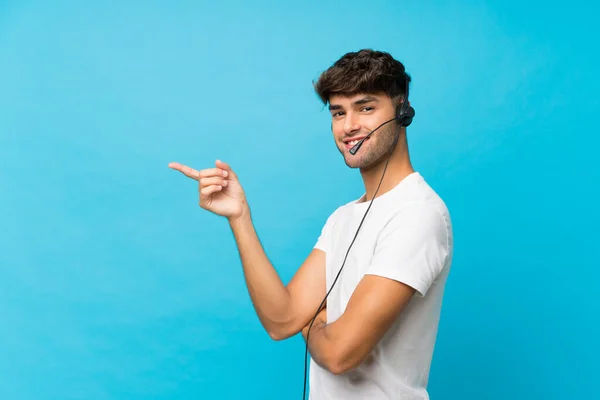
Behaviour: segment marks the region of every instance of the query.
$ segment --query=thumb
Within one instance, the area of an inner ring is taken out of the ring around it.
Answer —
[[[215,164],[216,166],[217,167],[223,169],[227,171],[229,176],[232,178],[237,180],[238,179],[237,176],[232,169],[229,164],[226,163],[220,160],[216,160]]]

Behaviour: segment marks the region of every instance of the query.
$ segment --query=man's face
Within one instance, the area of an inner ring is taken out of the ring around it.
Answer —
[[[398,126],[397,121],[392,121],[380,128],[364,141],[358,152],[352,155],[349,151],[357,142],[383,123],[395,117],[395,108],[390,98],[384,94],[358,94],[348,97],[333,95],[329,100],[329,107],[332,118],[332,130],[335,142],[348,167],[355,168],[367,169],[381,162],[391,149]]]

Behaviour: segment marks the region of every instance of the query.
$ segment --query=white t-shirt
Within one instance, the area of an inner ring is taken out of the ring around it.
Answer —
[[[348,256],[341,274],[327,300],[327,317],[329,323],[335,321],[343,312],[355,288],[365,274],[377,275],[397,280],[413,287],[417,291],[388,332],[372,351],[368,362],[344,374],[335,375],[322,368],[311,359],[310,368],[310,400],[364,400],[369,399],[428,400],[429,396],[426,389],[437,331],[444,289],[452,260],[453,240],[450,216],[445,204],[418,172],[413,172],[391,190],[375,199]],[[326,253],[326,280],[328,291],[342,264],[346,253],[369,203],[363,201],[364,195],[359,199],[348,203],[335,210],[328,219],[315,246]]]

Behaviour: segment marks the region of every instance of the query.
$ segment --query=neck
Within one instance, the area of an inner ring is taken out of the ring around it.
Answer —
[[[381,180],[381,185],[377,193],[377,197],[391,190],[410,174],[414,172],[407,149],[406,141],[399,140],[390,159],[386,170],[385,167],[388,155],[375,165],[367,169],[361,169],[361,173],[365,189],[366,196],[364,201],[370,201],[375,193]],[[385,176],[382,182],[381,178],[385,168]]]

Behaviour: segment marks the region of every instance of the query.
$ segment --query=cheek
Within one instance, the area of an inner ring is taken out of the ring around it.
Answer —
[[[331,122],[330,129],[335,139],[337,140],[344,136],[344,131],[343,124],[341,123],[334,123],[336,122],[332,123]]]

